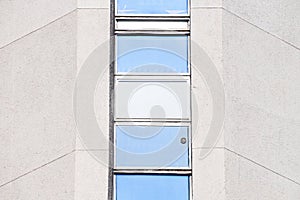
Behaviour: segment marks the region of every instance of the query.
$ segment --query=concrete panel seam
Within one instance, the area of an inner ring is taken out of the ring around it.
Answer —
[[[8,46],[28,36],[48,26],[65,17],[70,14],[71,14],[75,11],[77,11],[77,7],[76,9],[74,9],[71,11],[63,15],[48,23],[28,33],[20,37],[19,38],[12,41],[7,44],[3,45],[5,46],[0,47],[0,50],[3,49]]]
[[[0,188],[5,186],[13,182],[18,180],[19,179],[32,173],[38,170],[55,162],[75,152],[75,150],[73,150],[69,152],[52,160],[44,164],[29,171],[9,181],[5,183],[0,185]]]
[[[261,28],[253,23],[250,22],[236,14],[230,11],[223,7],[223,10],[236,17],[249,24],[268,34],[273,37],[279,40],[292,47],[298,50],[300,50],[300,48],[289,42],[275,35],[270,32],[265,30],[262,28]]]
[[[290,178],[275,171],[257,162],[242,155],[234,151],[229,149],[226,146],[224,149],[234,154],[235,154],[240,157],[246,160],[263,168],[279,176],[296,184],[300,186],[300,183]]]

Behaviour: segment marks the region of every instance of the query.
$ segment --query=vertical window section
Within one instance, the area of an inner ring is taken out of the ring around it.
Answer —
[[[115,55],[114,65],[114,89],[113,124],[111,138],[113,138],[114,146],[111,160],[113,164],[110,176],[112,185],[111,200],[164,200],[168,199],[177,200],[191,200],[191,181],[192,171],[191,146],[190,73],[190,44],[189,37],[190,33],[189,0],[115,0],[115,10],[113,18],[115,25],[114,29],[115,43],[112,47]]]

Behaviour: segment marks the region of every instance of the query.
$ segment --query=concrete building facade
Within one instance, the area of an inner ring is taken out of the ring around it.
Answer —
[[[296,200],[300,198],[300,79],[300,2],[295,0],[259,0],[244,1],[228,0],[191,0],[191,36],[192,88],[193,98],[192,117],[197,126],[193,131],[192,157],[193,161],[192,189],[193,193],[192,200],[242,200]],[[109,68],[110,52],[110,2],[106,0],[68,0],[63,2],[55,0],[44,0],[38,1],[26,0],[21,3],[14,0],[1,0],[0,5],[0,74],[1,78],[0,97],[1,112],[0,135],[0,199],[7,200],[23,199],[98,200],[108,199],[109,183],[109,153],[110,77],[109,70],[104,70],[96,86],[95,95],[95,114],[101,130],[107,140],[87,144],[76,123],[76,103],[77,79],[81,69],[96,49],[101,47],[101,59],[98,64],[105,69]],[[203,54],[210,60],[215,71],[205,71]],[[210,132],[212,119],[216,120],[223,125]],[[222,90],[212,81],[216,74],[222,84]],[[220,113],[221,119],[216,118],[216,113]]]

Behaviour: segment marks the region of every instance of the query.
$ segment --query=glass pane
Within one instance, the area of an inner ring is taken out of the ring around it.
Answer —
[[[189,200],[189,176],[162,175],[116,175],[116,200]]]
[[[150,81],[140,80],[124,80],[121,78],[117,79],[115,87],[115,115],[116,119],[137,119],[144,120],[142,119],[161,120],[171,119],[182,120],[188,120],[190,117],[190,89],[188,80],[184,79],[180,80],[163,81],[157,80]]]
[[[188,127],[175,127],[145,126],[116,126],[116,167],[153,167],[157,168],[162,167],[189,167],[188,147],[189,149],[188,134]]]
[[[117,0],[117,14],[167,14],[172,15],[183,14],[187,14],[188,12],[188,0]]]
[[[128,72],[151,73],[188,73],[188,36],[117,36],[117,72]]]

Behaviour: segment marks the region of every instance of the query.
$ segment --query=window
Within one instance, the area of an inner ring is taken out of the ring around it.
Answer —
[[[189,0],[116,0],[113,21],[114,44],[112,48],[115,57],[113,64],[113,98],[111,130],[111,141],[115,145],[111,150],[111,160],[113,164],[110,171],[113,178],[111,181],[110,200],[164,200],[168,199],[177,200],[191,200],[191,179],[192,175],[191,150],[191,112],[190,81],[191,77],[190,60],[190,33]]]
[[[171,15],[184,15],[188,14],[188,0],[117,0],[117,14],[126,15],[133,15],[137,14],[144,15],[154,14]]]
[[[121,72],[132,73],[188,73],[188,36],[182,35],[184,36],[117,36],[116,40],[117,46],[116,50],[117,52],[117,73],[123,73]]]
[[[185,126],[124,126],[121,125],[116,127],[115,134],[116,142],[116,147],[115,151],[116,155],[116,168],[120,167],[135,168],[148,168],[167,167],[189,168],[189,127]]]
[[[115,119],[144,121],[145,119],[152,120],[161,120],[165,121],[172,120],[190,120],[190,90],[189,79],[182,77],[179,79],[175,79],[171,77],[166,77],[163,79],[160,77],[156,79],[152,77],[141,79],[138,77],[124,77],[116,78],[115,87]]]
[[[183,175],[178,176],[170,175],[150,175],[152,176],[146,175],[116,175],[116,189],[117,187],[116,196],[116,200],[188,200],[190,195],[189,182],[190,177]]]

